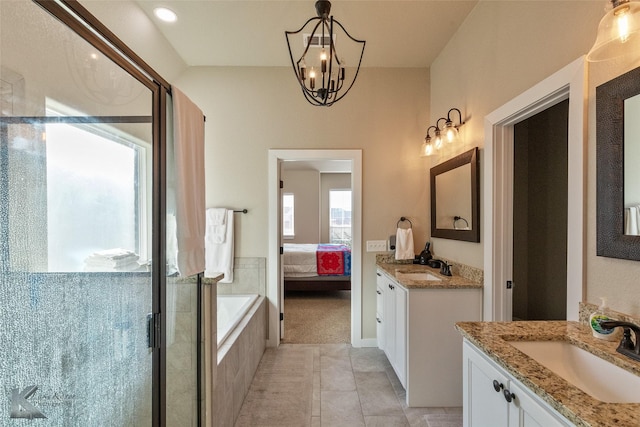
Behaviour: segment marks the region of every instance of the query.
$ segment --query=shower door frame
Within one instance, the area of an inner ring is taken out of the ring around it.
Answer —
[[[118,65],[152,92],[152,145],[153,149],[152,196],[152,270],[152,310],[153,314],[150,330],[152,337],[152,426],[164,426],[166,422],[166,347],[163,340],[166,329],[166,319],[164,315],[166,304],[166,285],[164,263],[156,261],[166,259],[166,242],[165,229],[166,207],[166,150],[167,96],[171,90],[171,85],[146,63],[76,0],[32,0],[39,5]]]

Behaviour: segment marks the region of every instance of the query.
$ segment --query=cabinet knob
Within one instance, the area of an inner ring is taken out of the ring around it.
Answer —
[[[503,392],[505,400],[509,403],[510,403],[514,400],[516,396],[511,392],[507,389],[506,388]]]
[[[500,392],[504,387],[504,385],[496,380],[493,380],[493,387],[496,392]]]
[[[381,323],[382,322],[380,318],[376,317],[376,319],[377,323]]]
[[[376,272],[377,276],[381,276],[381,273],[377,272],[377,274]]]
[[[390,284],[388,285],[389,287],[389,289],[393,290],[394,288],[394,286]]]

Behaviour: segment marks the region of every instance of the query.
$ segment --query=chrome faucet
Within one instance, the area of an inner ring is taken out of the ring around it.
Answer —
[[[612,329],[616,327],[623,327],[623,337],[616,351],[635,360],[640,361],[640,326],[628,322],[618,321],[600,321],[600,326],[605,329]],[[634,330],[635,340],[635,344],[631,337],[631,330]]]

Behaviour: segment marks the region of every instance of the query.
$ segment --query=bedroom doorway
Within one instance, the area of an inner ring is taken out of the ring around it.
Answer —
[[[305,339],[344,342],[344,334],[340,329],[347,323],[347,342],[360,347],[361,334],[361,150],[269,150],[269,258],[268,295],[270,304],[268,346],[276,346],[280,344],[288,319],[295,321],[293,316],[311,318],[325,317],[325,326],[307,324],[301,325],[308,331],[301,331],[303,336],[311,330],[322,329],[314,332],[315,337]],[[350,291],[344,288],[346,269],[341,270],[336,276],[321,277],[323,282],[329,282],[330,291],[298,290],[303,283],[288,282],[291,304],[285,305],[283,256],[280,251],[285,245],[308,244],[331,244],[334,233],[337,240],[334,244],[346,246],[350,249],[349,262]],[[350,191],[351,212],[330,209],[329,190]],[[314,181],[317,191],[305,191],[302,182]],[[281,202],[284,193],[289,202],[283,210]],[[295,211],[299,210],[294,216],[291,212],[291,197]],[[283,225],[283,214],[290,217]],[[317,310],[324,315],[313,314]],[[286,315],[287,308],[292,312]],[[347,322],[341,320],[346,316]]]

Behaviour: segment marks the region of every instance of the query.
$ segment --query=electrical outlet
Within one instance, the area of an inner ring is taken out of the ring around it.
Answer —
[[[367,252],[383,252],[387,250],[387,241],[385,240],[371,240],[373,241],[368,241],[366,242],[367,244],[366,248]]]

